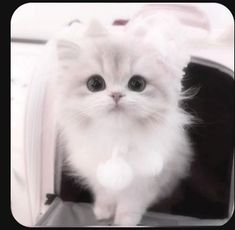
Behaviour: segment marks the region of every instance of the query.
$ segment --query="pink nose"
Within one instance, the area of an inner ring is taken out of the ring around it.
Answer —
[[[121,99],[120,98],[124,96],[124,95],[119,92],[113,92],[113,94],[112,92],[110,96],[112,97],[115,102],[115,103],[119,103],[117,102]]]

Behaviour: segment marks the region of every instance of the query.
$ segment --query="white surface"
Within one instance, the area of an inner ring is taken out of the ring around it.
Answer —
[[[44,46],[42,45],[35,45],[12,43],[11,48],[11,162],[11,204],[14,216],[21,224],[27,224],[29,220],[29,214],[26,207],[28,195],[25,185],[25,171],[23,153],[23,132],[25,105],[27,95],[27,91],[32,71],[36,63],[37,58]],[[24,5],[17,9],[12,19],[11,33],[12,37],[41,38],[48,38],[53,35],[56,30],[72,19],[77,18],[81,20],[88,20],[93,16],[97,16],[107,23],[111,23],[116,18],[128,18],[144,5],[142,4],[89,4],[67,4],[31,3]],[[232,17],[226,8],[219,4],[209,5],[203,4],[205,12],[210,12],[209,17],[216,36],[221,37],[216,43],[211,44],[206,41],[202,44],[192,50],[192,54],[213,60],[225,65],[233,70],[234,66],[233,28],[233,21]]]
[[[31,72],[33,71],[37,58],[42,46],[36,45],[14,44],[14,42],[11,46],[11,207],[12,213],[15,219],[21,224],[28,225],[30,221],[30,215],[28,207],[28,197],[26,185],[25,171],[25,167],[23,153],[23,140],[25,104],[27,96],[28,88],[30,82]]]
[[[111,24],[115,19],[120,18],[128,19],[134,15],[147,4],[145,3],[26,3],[16,9],[12,17],[11,24],[11,37],[19,37],[48,39],[59,29],[71,21],[71,20],[78,19],[84,22],[88,21],[92,18],[99,18],[100,21],[107,24]],[[215,35],[222,34],[229,27],[233,28],[233,17],[230,11],[224,5],[217,3],[182,3],[184,4],[195,5],[208,15],[212,31]],[[151,3],[155,5],[160,3]]]

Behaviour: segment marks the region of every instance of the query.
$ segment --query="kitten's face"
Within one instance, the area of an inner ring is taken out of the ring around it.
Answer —
[[[122,117],[122,120],[130,120],[136,122],[143,122],[152,121],[157,122],[162,120],[171,106],[175,106],[178,98],[178,94],[174,87],[173,72],[168,63],[163,60],[160,52],[151,45],[131,36],[122,33],[118,34],[110,34],[106,36],[94,37],[88,37],[82,41],[77,45],[65,42],[59,45],[60,52],[60,67],[59,86],[62,97],[62,102],[63,110],[77,120],[97,120],[101,118],[109,118]]]

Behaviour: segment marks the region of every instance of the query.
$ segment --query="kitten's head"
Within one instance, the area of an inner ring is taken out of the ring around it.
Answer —
[[[144,31],[139,26],[130,28],[126,27],[105,28],[93,22],[88,28],[81,32],[76,36],[57,41],[58,60],[59,66],[58,85],[60,96],[60,103],[63,113],[71,118],[80,121],[93,121],[103,118],[113,118],[117,117],[134,122],[161,121],[169,110],[177,106],[180,97],[181,85],[181,79],[183,75],[183,70],[189,58],[178,54],[182,51],[182,47],[177,47],[173,40],[166,38],[164,34],[160,34],[151,35],[152,31]]]

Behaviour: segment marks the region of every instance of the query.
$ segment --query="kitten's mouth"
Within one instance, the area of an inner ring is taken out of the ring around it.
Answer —
[[[119,112],[124,111],[124,110],[123,106],[118,105],[120,104],[115,104],[110,110],[110,112]]]

